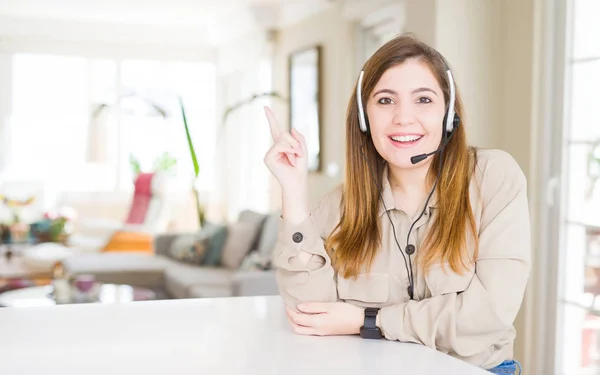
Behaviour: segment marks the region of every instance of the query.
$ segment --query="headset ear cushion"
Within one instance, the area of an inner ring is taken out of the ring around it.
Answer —
[[[454,120],[453,121],[453,125],[454,129],[458,128],[460,124],[460,118],[459,116],[455,114]]]

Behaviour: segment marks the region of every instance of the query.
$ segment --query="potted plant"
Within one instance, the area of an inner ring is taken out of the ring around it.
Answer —
[[[203,226],[205,221],[205,211],[200,202],[198,190],[196,186],[200,170],[195,150],[191,136],[183,102],[181,97],[177,96],[177,100],[183,123],[185,130],[188,146],[193,165],[194,180],[192,186],[193,192],[196,202],[196,208],[200,226]],[[140,93],[132,91],[122,97],[137,97],[143,101],[157,113],[163,117],[167,117],[169,112]],[[154,167],[164,171],[170,169],[176,164],[176,160],[166,153],[163,153],[155,162]],[[134,176],[141,172],[141,165],[138,159],[134,155],[130,155],[129,160],[129,164],[132,169]],[[101,114],[105,109],[109,109],[114,105],[104,104],[99,104],[93,111],[92,117],[95,118]]]

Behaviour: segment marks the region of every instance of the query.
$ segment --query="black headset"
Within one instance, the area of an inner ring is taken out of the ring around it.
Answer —
[[[380,199],[392,227],[394,238],[399,250],[403,257],[409,279],[408,296],[413,300],[415,289],[411,255],[415,253],[416,249],[414,245],[410,244],[410,236],[415,224],[421,219],[435,190],[440,177],[443,160],[443,152],[456,130],[460,124],[460,119],[455,110],[455,102],[456,96],[454,79],[449,66],[441,54],[438,53],[444,63],[450,91],[450,96],[443,122],[443,142],[440,147],[434,151],[429,153],[417,155],[411,157],[411,163],[415,164],[422,161],[435,154],[440,153],[438,172],[437,177],[430,193],[420,214],[412,224],[408,232],[405,250],[403,252],[397,237],[395,227],[388,210],[383,199],[381,189],[361,147],[361,152],[369,169],[379,193]],[[356,95],[359,114],[359,128],[362,133],[370,134],[370,129],[365,114],[362,101],[362,82],[364,74],[364,70],[362,70],[359,76],[356,91]],[[404,253],[405,251],[408,256],[408,262]]]

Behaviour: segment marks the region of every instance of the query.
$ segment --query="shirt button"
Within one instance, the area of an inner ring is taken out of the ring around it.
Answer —
[[[303,235],[299,232],[297,232],[293,234],[292,238],[295,243],[300,243],[303,239]]]
[[[415,250],[416,250],[414,245],[410,244],[406,247],[406,252],[409,256],[410,255],[414,254]]]

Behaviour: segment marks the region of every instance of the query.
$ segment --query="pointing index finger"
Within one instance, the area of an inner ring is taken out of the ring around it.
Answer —
[[[281,133],[281,131],[278,125],[274,115],[272,111],[269,107],[264,107],[265,113],[267,117],[269,123],[271,134],[273,138],[273,141],[277,139]]]

